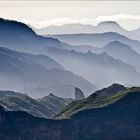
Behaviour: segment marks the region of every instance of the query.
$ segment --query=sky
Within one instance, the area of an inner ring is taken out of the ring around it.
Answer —
[[[37,28],[40,28],[52,25],[60,25],[74,23],[88,24],[95,25],[100,22],[109,20],[118,22],[121,26],[128,30],[132,30],[137,28],[140,27],[140,1],[0,1],[0,17],[19,21],[29,24]]]

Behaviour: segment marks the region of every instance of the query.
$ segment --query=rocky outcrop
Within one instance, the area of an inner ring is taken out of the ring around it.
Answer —
[[[76,87],[75,90],[75,100],[80,100],[84,98],[85,98],[84,94],[82,90]]]

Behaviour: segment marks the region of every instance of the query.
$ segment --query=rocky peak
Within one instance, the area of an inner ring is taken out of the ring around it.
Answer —
[[[76,87],[75,90],[75,100],[80,100],[84,98],[85,98],[84,94],[82,90]]]

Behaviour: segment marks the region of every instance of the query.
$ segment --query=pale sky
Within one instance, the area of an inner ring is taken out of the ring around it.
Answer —
[[[138,1],[66,1],[34,1],[0,1],[0,17],[8,19],[11,19],[21,21],[31,25],[37,28],[46,27],[44,26],[53,25],[59,25],[73,23],[90,24],[95,25],[101,21],[111,20],[116,21],[122,26],[127,29],[130,30],[135,29],[140,26],[140,2]]]

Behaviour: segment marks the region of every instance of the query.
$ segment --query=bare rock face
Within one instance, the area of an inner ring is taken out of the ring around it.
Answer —
[[[76,87],[75,90],[75,100],[80,100],[84,98],[85,98],[84,94],[82,90]]]

